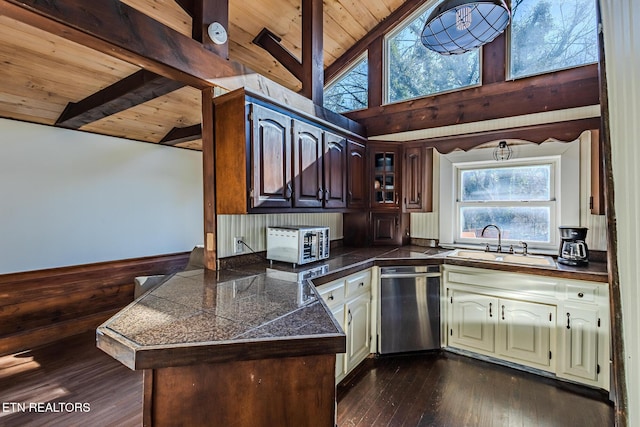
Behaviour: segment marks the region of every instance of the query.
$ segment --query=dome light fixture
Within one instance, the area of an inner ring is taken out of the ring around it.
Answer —
[[[493,158],[497,161],[504,161],[508,160],[512,157],[513,153],[512,149],[508,146],[507,142],[503,140],[499,142],[498,146],[494,148],[493,153]]]
[[[421,34],[421,40],[424,46],[443,55],[454,55],[468,52],[492,41],[503,32],[510,22],[511,14],[504,0],[482,1],[475,2],[466,0],[445,0],[433,10],[426,22]]]

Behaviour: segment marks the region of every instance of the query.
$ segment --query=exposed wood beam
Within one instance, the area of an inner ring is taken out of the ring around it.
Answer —
[[[425,142],[428,146],[436,148],[439,153],[446,154],[456,149],[468,150],[488,142],[493,141],[507,139],[518,139],[533,142],[539,144],[550,138],[568,142],[576,140],[584,130],[599,129],[600,125],[600,117],[593,117],[591,118],[580,119],[564,122],[559,122],[505,129],[496,130],[481,132],[465,135],[455,135],[421,140],[421,142]]]
[[[254,38],[253,43],[263,48],[299,80],[303,82],[303,68],[301,62],[281,44],[281,38],[266,28],[263,28],[259,34]]]
[[[563,71],[511,81],[501,82],[439,95],[370,108],[345,114],[348,117],[364,125],[369,136],[390,134],[423,129],[489,120],[543,112],[595,105],[599,104],[598,64],[594,64]]]
[[[185,142],[196,140],[202,138],[202,124],[196,124],[191,126],[183,127],[175,127],[165,135],[165,136],[160,142],[161,144],[166,145],[175,145],[180,143]]]
[[[56,126],[72,129],[78,129],[84,125],[93,122],[174,91],[185,86],[184,83],[174,81],[145,70],[141,70],[76,103],[69,103],[56,122]]]
[[[214,109],[213,102],[214,92],[212,88],[207,88],[202,91],[202,144],[203,178],[203,204],[204,210],[203,214],[204,222],[204,263],[207,270],[217,270],[217,222],[216,199],[216,167],[214,133]]]
[[[11,18],[144,68],[163,76],[200,89],[213,86],[217,79],[255,73],[246,67],[238,63],[226,60],[208,50],[200,43],[168,27],[118,0],[104,0],[93,2],[88,7],[86,0],[60,0],[56,1],[24,0],[0,0],[0,13]]]
[[[301,94],[310,99],[317,105],[323,105],[324,75],[323,26],[323,0],[302,0],[302,65],[303,73]]]
[[[214,43],[208,35],[207,30],[210,24],[216,22],[222,25],[227,32],[229,28],[229,7],[228,0],[193,0],[192,38],[202,43],[205,48],[225,59],[228,59],[228,41],[221,44]]]

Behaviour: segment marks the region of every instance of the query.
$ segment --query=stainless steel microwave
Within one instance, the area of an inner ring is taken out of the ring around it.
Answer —
[[[308,263],[328,258],[330,245],[329,231],[329,227],[315,226],[279,226],[275,227],[267,227],[267,259],[271,261],[291,262],[294,266]]]

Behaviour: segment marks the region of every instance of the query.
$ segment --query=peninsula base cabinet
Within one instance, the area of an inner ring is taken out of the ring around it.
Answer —
[[[446,346],[469,354],[488,357],[546,372],[559,378],[603,389],[609,390],[609,325],[608,284],[467,267],[446,265],[443,269],[443,284],[446,294],[443,308],[446,314]]]
[[[372,273],[370,268],[361,272],[355,273],[335,281],[318,286],[317,290],[346,334],[346,343],[347,353],[336,355],[336,385],[370,354],[371,336],[371,303],[372,299],[371,282]]]

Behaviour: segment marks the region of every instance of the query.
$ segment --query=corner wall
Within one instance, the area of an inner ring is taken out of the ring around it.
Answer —
[[[202,157],[199,152],[4,119],[0,119],[0,244],[0,274],[44,269],[189,251],[203,240]]]

